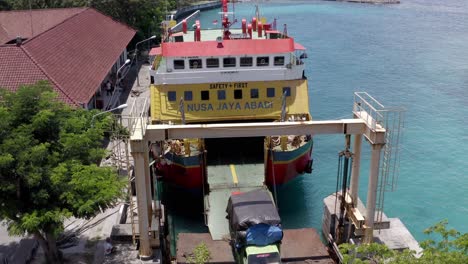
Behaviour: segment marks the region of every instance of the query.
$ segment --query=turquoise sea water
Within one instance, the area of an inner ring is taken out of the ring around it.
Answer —
[[[399,217],[418,240],[427,239],[422,230],[443,219],[449,219],[449,226],[468,233],[468,2],[463,0],[403,0],[401,5],[374,5],[321,1],[294,1],[284,2],[278,1],[260,2],[260,14],[270,19],[277,18],[279,28],[284,24],[288,24],[288,33],[307,48],[308,55],[306,72],[309,82],[311,112],[315,120],[335,119],[351,117],[353,91],[367,91],[385,105],[404,106],[407,110],[398,186],[395,192],[386,194],[385,211],[389,217]],[[279,192],[280,213],[286,228],[313,227],[320,229],[322,213],[322,198],[335,191],[337,168],[337,153],[343,149],[344,136],[316,136],[315,141],[313,174],[303,176],[281,188]],[[365,201],[367,190],[369,147],[365,144],[361,168],[360,197]],[[250,18],[254,15],[254,2],[248,2],[235,5],[236,18]],[[204,11],[200,19],[203,27],[214,27],[212,20],[219,19],[218,10]],[[193,230],[193,224],[199,225],[200,221],[184,219],[178,219],[176,229],[183,231]]]

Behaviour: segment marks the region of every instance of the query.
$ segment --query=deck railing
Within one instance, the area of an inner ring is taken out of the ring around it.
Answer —
[[[385,145],[382,149],[383,153],[380,160],[380,167],[376,205],[377,217],[376,221],[378,222],[382,220],[384,208],[385,192],[395,191],[400,171],[400,155],[404,124],[404,116],[406,109],[402,107],[385,107],[374,98],[365,92],[356,92],[354,95],[354,103],[353,112],[356,117],[365,121],[369,127],[374,130],[379,129],[385,129]]]
[[[148,98],[135,98],[131,106],[129,113],[126,115],[122,115],[123,125],[127,127],[129,132],[130,137],[135,136],[138,134],[143,137],[146,129],[149,122],[149,118],[148,114],[149,106]]]

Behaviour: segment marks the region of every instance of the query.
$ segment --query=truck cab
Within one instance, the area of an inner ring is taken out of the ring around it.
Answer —
[[[247,246],[245,249],[245,255],[243,259],[243,264],[277,264],[281,263],[280,253],[277,245],[269,245],[265,246]]]
[[[236,262],[240,264],[272,264],[281,263],[280,246],[283,236],[283,232],[281,226],[281,220],[271,194],[265,187],[258,189],[242,193],[233,193],[228,200],[228,205],[226,210],[231,238],[231,244],[236,258]]]

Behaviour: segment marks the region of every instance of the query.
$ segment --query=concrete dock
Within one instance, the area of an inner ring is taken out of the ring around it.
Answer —
[[[418,243],[401,221],[397,218],[388,218],[383,212],[381,219],[378,218],[378,212],[376,212],[375,218],[376,220],[374,224],[375,228],[373,232],[373,241],[379,243],[385,244],[389,248],[393,250],[400,250],[409,249],[415,251],[418,255],[422,250]],[[335,228],[330,228],[330,224],[333,222],[331,218],[335,218],[339,214],[340,200],[336,198],[336,194],[332,194],[324,199],[324,212],[322,229],[324,237],[328,237],[332,233]],[[362,239],[362,234],[356,231],[352,234],[351,238],[355,243],[360,244]],[[357,210],[362,213],[362,215],[365,219],[366,215],[365,207],[360,199],[358,199]]]
[[[315,229],[311,228],[305,228],[301,229],[290,229],[284,230],[284,235],[281,246],[281,258],[283,263],[311,263],[328,264],[335,263],[330,256],[325,246],[320,239],[319,235]],[[203,242],[208,247],[211,258],[208,263],[235,263],[232,250],[228,240],[212,240],[209,233],[180,233],[178,237],[177,248],[177,263],[188,263],[187,259],[193,251],[196,246]]]

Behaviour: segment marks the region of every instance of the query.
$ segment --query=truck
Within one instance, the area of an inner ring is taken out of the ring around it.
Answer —
[[[237,263],[242,264],[266,264],[281,263],[280,247],[283,236],[283,231],[281,225],[281,220],[271,194],[266,188],[262,188],[246,192],[236,192],[232,193],[229,199],[226,211],[229,224],[230,238],[232,249]]]

